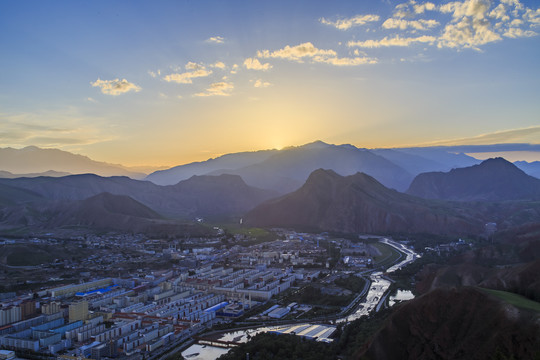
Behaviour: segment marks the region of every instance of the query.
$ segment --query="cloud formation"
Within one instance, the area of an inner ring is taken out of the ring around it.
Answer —
[[[377,62],[376,59],[365,57],[339,58],[336,51],[331,49],[319,49],[309,42],[293,46],[288,45],[281,49],[275,51],[263,50],[257,52],[257,56],[261,58],[272,58],[283,59],[300,63],[310,60],[314,63],[324,63],[339,66],[353,66],[365,64],[372,64]]]
[[[427,20],[423,19],[415,20],[407,20],[403,19],[389,18],[381,25],[385,29],[398,29],[405,30],[411,28],[417,30],[427,30],[437,26],[440,24],[438,21],[431,19]]]
[[[186,72],[180,73],[173,73],[166,76],[162,79],[168,82],[174,82],[182,84],[191,84],[193,78],[206,77],[212,74],[212,70],[207,70],[205,66],[201,64],[199,64],[192,62],[188,62],[185,66],[185,70],[191,70]]]
[[[270,63],[266,63],[262,64],[257,58],[246,58],[243,64],[246,69],[255,70],[260,70],[264,71],[268,70],[272,68],[272,66]]]
[[[256,88],[265,88],[270,86],[273,85],[269,82],[264,81],[260,79],[259,79],[255,81],[254,86]]]
[[[414,0],[410,0],[395,6],[392,16],[384,20],[378,29],[384,31],[384,38],[379,38],[370,37],[356,40],[349,40],[346,45],[353,47],[375,48],[397,46],[405,47],[417,44],[436,46],[440,48],[467,49],[481,50],[482,46],[509,38],[520,38],[537,36],[540,25],[540,8],[534,9],[528,8],[518,0],[473,0],[451,1],[440,5],[432,2],[418,2]],[[368,21],[375,21],[375,15],[358,15],[353,18],[330,21],[324,18],[320,19],[321,23],[331,25],[344,30],[351,28],[355,24],[364,24]],[[419,31],[427,32],[426,36],[415,36]],[[379,31],[372,29],[367,34],[374,34]]]
[[[113,139],[109,126],[105,126],[104,121],[98,118],[86,118],[75,108],[67,108],[67,109],[16,114],[0,113],[0,118],[2,118],[2,127],[0,130],[0,146],[22,147],[32,145],[42,147],[52,147],[66,149],[73,145],[85,145],[97,143]]]
[[[350,18],[340,19],[333,21],[329,20],[325,18],[321,18],[319,21],[323,24],[332,26],[340,30],[347,30],[353,27],[358,26],[364,25],[370,22],[374,22],[379,21],[380,18],[379,15],[368,14],[366,15],[357,15]]]
[[[207,88],[204,92],[198,93],[194,95],[200,97],[217,96],[230,96],[233,89],[234,89],[234,85],[233,83],[223,82],[215,82],[217,83],[212,83],[209,88]]]
[[[206,42],[211,43],[219,44],[223,44],[225,40],[223,37],[219,36],[215,36],[207,39]]]
[[[464,138],[455,139],[429,143],[429,145],[485,145],[490,144],[513,143],[521,142],[526,143],[540,143],[540,126],[533,126],[531,127],[505,130],[482,134],[477,136]]]
[[[141,90],[141,87],[129,82],[125,79],[119,80],[121,79],[107,80],[102,80],[98,78],[95,82],[89,83],[94,87],[99,87],[104,95],[105,94],[115,96],[131,91],[138,92]]]
[[[402,37],[398,36],[391,38],[385,37],[380,40],[351,41],[347,43],[347,47],[377,48],[384,47],[405,47],[411,44],[416,43],[424,43],[433,44],[437,39],[433,36],[427,36],[427,35],[416,37]]]

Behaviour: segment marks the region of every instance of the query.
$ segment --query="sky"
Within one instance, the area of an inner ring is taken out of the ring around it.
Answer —
[[[206,159],[227,153],[300,145],[317,140],[338,144],[347,143],[366,148],[385,147],[511,143],[540,144],[540,5],[537,1],[506,0],[420,1],[206,1],[47,1],[3,0],[0,9],[0,147],[22,148],[29,145],[61,149],[89,156],[95,160],[127,165],[171,166]]]

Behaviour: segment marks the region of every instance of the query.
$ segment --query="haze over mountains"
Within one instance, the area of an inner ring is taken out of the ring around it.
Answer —
[[[481,152],[483,149],[491,151],[530,149],[537,151],[536,147],[526,144],[511,144],[476,146],[433,147],[378,149],[364,149],[349,145],[332,145],[319,141],[303,145],[280,150],[266,150],[228,154],[209,160],[176,166],[145,175],[137,168],[129,168],[124,166],[94,161],[86,157],[55,149],[42,149],[32,146],[21,149],[4,148],[0,150],[0,178],[34,177],[41,176],[60,176],[91,173],[103,176],[127,176],[134,179],[145,179],[159,185],[173,185],[194,175],[208,175],[231,174],[240,175],[247,184],[255,187],[277,191],[282,194],[298,189],[307,179],[310,173],[318,168],[331,169],[341,175],[351,175],[357,172],[363,172],[375,178],[385,186],[401,191],[406,191],[415,176],[423,172],[448,171],[454,168],[466,167],[480,163],[481,161],[465,154],[471,151]],[[527,162],[521,161],[515,163],[531,176],[540,176],[540,162]]]
[[[55,172],[65,173],[61,175],[73,174],[92,173],[103,176],[128,176],[137,179],[143,178],[145,174],[139,172],[131,171],[121,165],[116,165],[92,160],[85,156],[73,154],[69,152],[56,149],[44,149],[33,146],[29,146],[21,149],[5,148],[0,148],[0,170],[6,171],[10,173],[20,174],[32,177],[37,175],[48,176],[58,176]],[[12,177],[8,174],[0,175],[0,177]]]
[[[151,174],[146,178],[165,183],[181,178],[172,185],[158,185],[151,181],[142,181],[123,176],[104,177],[93,174],[7,178],[0,178],[0,202],[3,207],[0,221],[5,227],[38,224],[45,226],[86,225],[113,225],[111,221],[98,222],[96,201],[83,202],[95,196],[123,220],[117,222],[119,230],[128,222],[120,206],[111,206],[116,202],[127,207],[129,216],[134,217],[135,208],[146,207],[160,216],[189,222],[199,217],[213,219],[238,219],[244,216],[247,223],[259,226],[297,226],[343,232],[404,233],[423,232],[441,234],[453,233],[470,234],[482,233],[485,222],[497,222],[502,230],[540,220],[540,208],[529,201],[540,198],[540,180],[527,175],[505,159],[493,159],[482,162],[461,153],[455,154],[440,148],[380,149],[372,150],[360,149],[350,145],[330,145],[320,141],[302,146],[276,150],[230,154],[203,162],[184,165]],[[449,169],[461,164],[474,165],[452,170],[448,173],[432,172],[419,174],[413,181],[413,174],[425,169]],[[85,162],[92,160],[60,151],[60,156]],[[59,155],[56,151],[42,153],[38,148],[24,148],[22,152]],[[70,209],[78,216],[55,216]],[[442,200],[483,202],[474,204],[455,203]],[[392,189],[404,191],[412,181],[408,195]],[[108,164],[91,164],[111,170]],[[154,217],[142,212],[149,220],[156,221]],[[190,175],[208,171],[211,175]],[[14,161],[2,160],[5,165]],[[109,210],[100,212],[106,216]]]

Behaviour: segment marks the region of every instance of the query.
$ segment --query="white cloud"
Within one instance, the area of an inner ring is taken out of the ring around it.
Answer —
[[[226,68],[226,66],[223,62],[219,61],[218,61],[211,65],[212,67],[222,69],[222,70]]]
[[[404,30],[408,28],[412,28],[416,30],[425,30],[430,29],[439,25],[440,24],[438,21],[430,19],[430,20],[421,19],[419,20],[408,20],[392,18],[388,18],[382,25],[383,28],[388,29],[398,29]]]
[[[351,28],[351,27],[364,25],[370,22],[375,22],[380,19],[379,15],[368,14],[366,15],[357,15],[351,18],[339,19],[335,21],[328,20],[324,18],[321,18],[320,21],[323,24],[332,26],[340,30],[347,30]]]
[[[540,8],[539,8],[535,10],[530,9],[526,9],[525,13],[523,17],[523,18],[533,26],[540,26]]]
[[[402,37],[398,36],[391,38],[385,37],[381,40],[349,41],[347,44],[348,47],[379,48],[382,47],[406,47],[414,43],[427,43],[432,44],[438,39],[433,36],[428,36],[424,35],[419,37]]]
[[[223,37],[219,36],[215,36],[207,39],[206,42],[211,43],[221,44],[224,43],[225,39]]]
[[[531,30],[524,30],[520,28],[512,27],[510,27],[505,31],[503,35],[506,37],[513,38],[528,37],[532,37],[537,35],[539,34]]]
[[[260,79],[259,79],[255,81],[254,86],[254,87],[259,88],[263,88],[268,87],[273,85],[269,82],[264,81]]]
[[[417,14],[422,14],[426,11],[432,11],[436,9],[435,3],[428,2],[421,4],[412,3],[414,11]]]
[[[153,71],[149,70],[148,73],[152,78],[155,78],[161,75],[161,70]]]
[[[140,87],[134,84],[129,82],[125,79],[119,80],[121,79],[107,80],[102,80],[98,78],[95,82],[89,83],[94,87],[99,87],[102,93],[104,94],[116,96],[131,91],[138,92],[142,89]]]
[[[337,57],[320,57],[318,56],[314,58],[314,62],[323,63],[329,64],[337,66],[355,66],[367,64],[373,64],[377,63],[377,59],[366,57],[345,57],[341,58]]]
[[[193,62],[189,62],[185,65],[185,69],[188,70],[204,70],[205,68],[206,67],[202,64],[200,64]]]
[[[230,96],[231,92],[234,88],[234,84],[232,83],[222,82],[218,82],[216,83],[212,83],[209,88],[207,88],[204,92],[198,93],[194,95],[200,97],[217,96]]]
[[[299,45],[293,46],[288,45],[281,49],[271,52],[267,50],[258,51],[257,56],[263,58],[279,58],[302,63],[307,59],[311,60],[312,63],[323,63],[338,66],[351,66],[377,63],[376,59],[365,57],[342,58],[338,57],[337,52],[331,49],[317,49],[310,41]]]
[[[452,18],[451,22],[446,25],[439,39],[438,47],[462,48],[470,48],[479,50],[479,46],[489,43],[501,40],[502,38],[494,29],[491,22],[488,17],[501,17],[501,20],[506,19],[502,8],[496,8],[489,13],[490,3],[483,0],[466,0],[462,2],[453,2],[445,4],[440,7],[440,12],[451,14]]]
[[[262,64],[257,58],[246,58],[243,64],[246,69],[255,70],[261,70],[265,71],[271,69],[272,67],[271,63],[266,63]]]
[[[261,58],[278,58],[290,60],[299,62],[303,62],[303,58],[312,58],[316,56],[331,57],[337,56],[337,53],[333,50],[329,50],[319,49],[314,46],[311,42],[308,42],[294,46],[290,46],[288,45],[281,49],[271,52],[268,50],[257,51],[257,56]]]
[[[466,0],[462,2],[456,1],[441,5],[439,9],[443,13],[451,13],[455,21],[460,21],[458,20],[464,17],[473,17],[476,19],[484,19],[486,16],[489,9],[490,3],[486,1],[482,0]]]
[[[168,82],[174,82],[184,84],[191,84],[193,78],[206,77],[212,74],[212,70],[207,70],[205,66],[201,64],[199,64],[192,62],[188,62],[185,66],[185,70],[192,70],[187,72],[179,73],[173,73],[166,76],[162,79]]]

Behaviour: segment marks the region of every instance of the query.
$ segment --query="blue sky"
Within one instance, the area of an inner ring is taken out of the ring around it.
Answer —
[[[297,145],[319,139],[333,143],[350,143],[360,147],[391,147],[434,144],[476,144],[498,142],[540,143],[540,10],[537,1],[464,0],[435,2],[367,1],[8,1],[0,2],[0,95],[0,146],[22,147],[29,145],[58,148],[90,156],[98,160],[129,165],[173,165],[212,157],[224,153]]]

